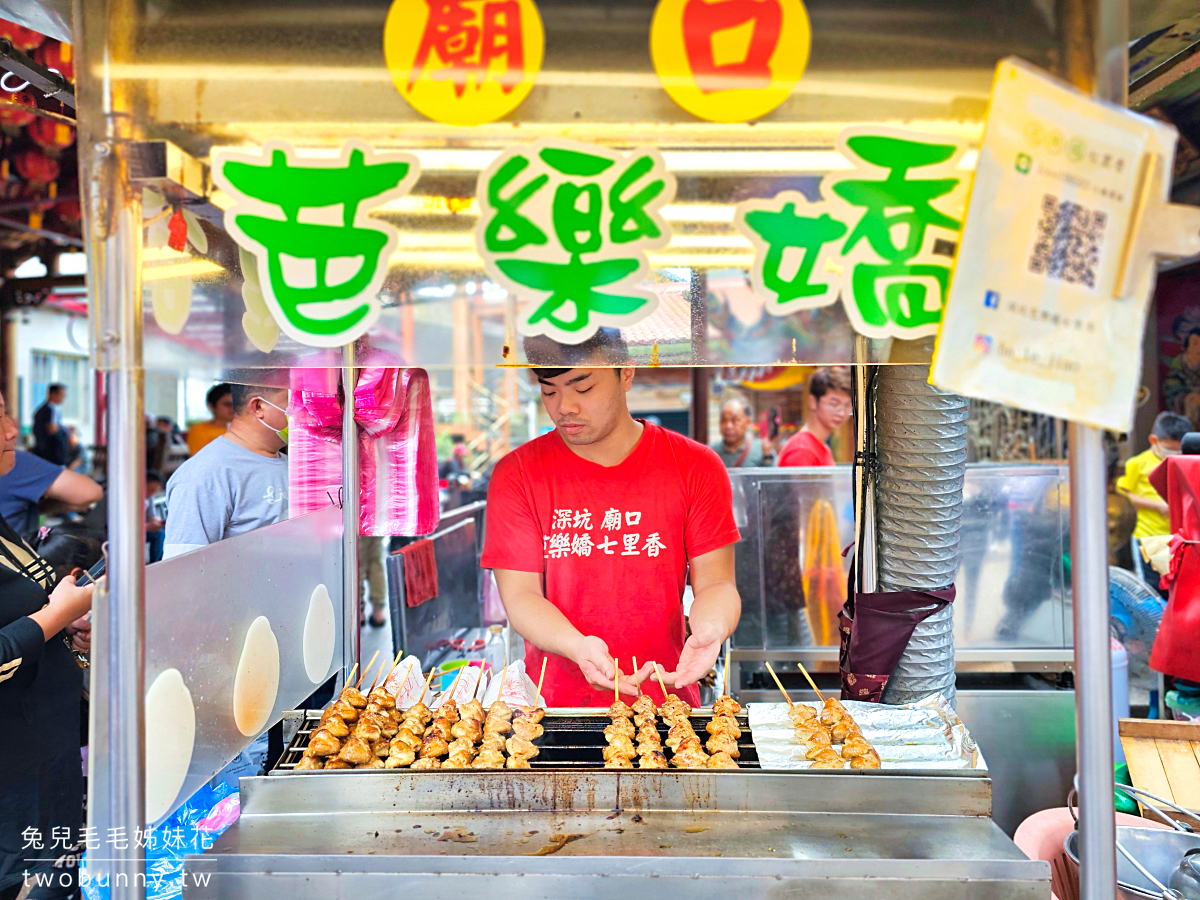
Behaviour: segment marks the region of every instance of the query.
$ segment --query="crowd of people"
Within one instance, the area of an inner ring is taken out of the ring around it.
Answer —
[[[832,466],[835,462],[829,439],[849,420],[852,413],[851,375],[847,366],[818,368],[808,380],[805,418],[800,428],[785,441],[773,440],[767,427],[756,427],[752,405],[744,397],[732,397],[723,402],[720,409],[719,427],[721,439],[710,444],[727,469],[766,466]],[[783,444],[777,451],[776,442]]]

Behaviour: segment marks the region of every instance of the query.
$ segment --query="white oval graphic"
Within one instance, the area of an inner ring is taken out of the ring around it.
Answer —
[[[313,590],[305,622],[303,640],[303,655],[306,674],[311,682],[318,685],[326,679],[333,661],[336,635],[334,610],[328,590],[324,584],[320,584]]]
[[[173,668],[160,672],[145,694],[145,719],[149,726],[145,730],[145,822],[153,824],[169,813],[187,775],[194,748],[196,716],[192,697],[179,670]]]
[[[280,678],[278,642],[266,617],[261,615],[252,622],[247,632],[241,656],[239,660],[234,681],[233,702],[235,723],[241,733],[248,736],[259,734],[267,724],[276,701]]]

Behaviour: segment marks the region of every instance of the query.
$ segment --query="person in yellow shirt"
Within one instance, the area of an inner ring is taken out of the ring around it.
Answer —
[[[1139,540],[1152,535],[1166,535],[1170,533],[1170,526],[1168,505],[1149,482],[1148,476],[1168,457],[1180,453],[1183,436],[1194,429],[1187,417],[1164,411],[1155,420],[1149,440],[1151,448],[1127,460],[1124,475],[1116,480],[1117,490],[1128,497],[1137,511],[1137,521],[1134,534]]]
[[[213,417],[210,421],[194,423],[188,430],[186,440],[190,456],[194,457],[200,449],[226,433],[234,415],[231,384],[221,383],[211,388],[206,395],[206,403]]]

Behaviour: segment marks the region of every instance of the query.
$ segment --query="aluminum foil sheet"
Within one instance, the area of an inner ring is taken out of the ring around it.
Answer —
[[[895,706],[854,701],[842,701],[845,707],[880,756],[881,768],[887,770],[922,769],[969,769],[987,771],[986,762],[966,727],[943,696],[937,695],[917,702]],[[786,703],[751,703],[748,709],[748,720],[761,767],[765,769],[802,769],[811,766],[796,738]]]

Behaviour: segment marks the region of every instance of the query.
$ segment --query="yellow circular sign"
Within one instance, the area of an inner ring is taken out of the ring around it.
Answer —
[[[533,0],[395,0],[390,7],[384,30],[384,56],[396,87],[412,107],[434,121],[457,125],[480,125],[500,119],[516,108],[530,92],[543,61],[544,31],[538,10]]]
[[[802,0],[659,0],[652,19],[650,45],[653,63],[664,89],[678,105],[699,118],[717,122],[740,122],[760,118],[783,103],[805,71],[811,45],[811,26]]]

